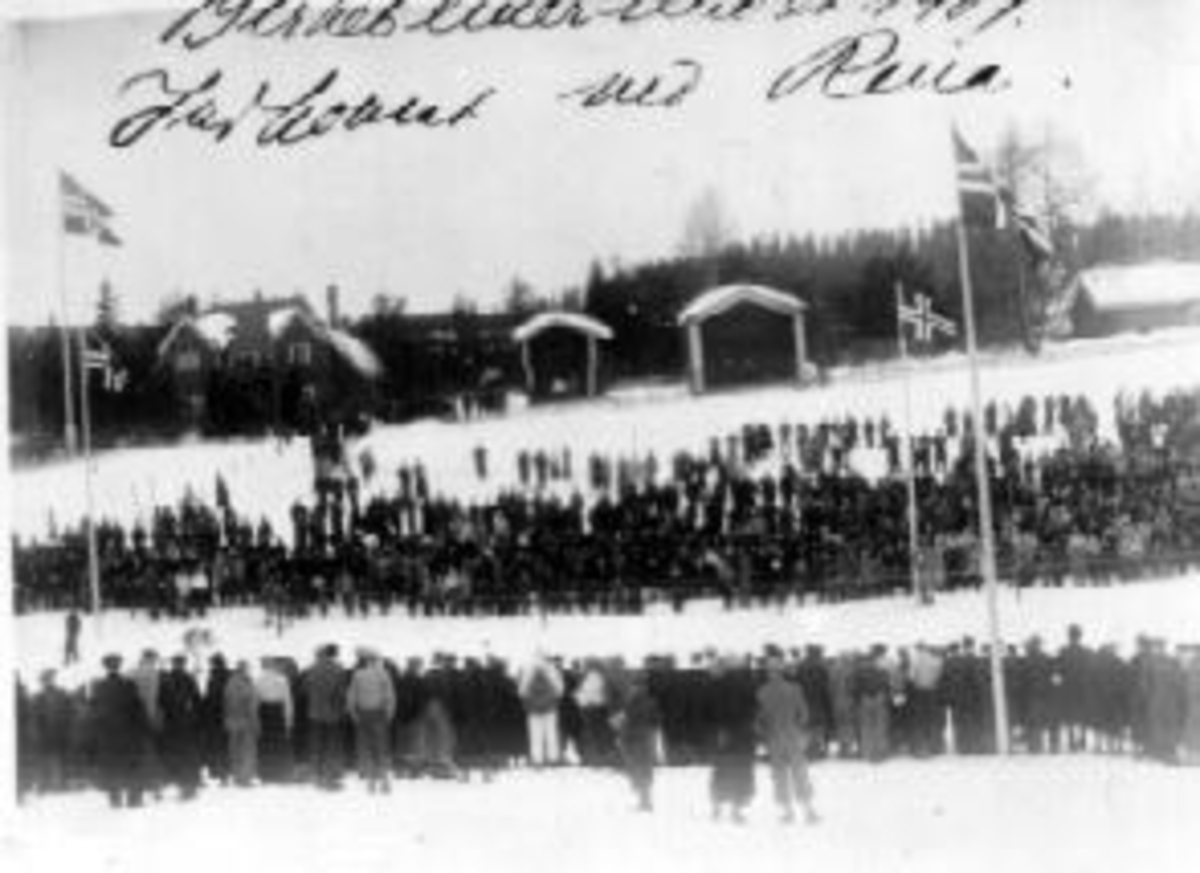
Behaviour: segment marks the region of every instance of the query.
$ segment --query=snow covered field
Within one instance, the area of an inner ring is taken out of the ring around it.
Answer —
[[[582,483],[588,453],[642,457],[652,449],[664,463],[677,449],[706,452],[709,439],[758,421],[772,426],[853,415],[887,416],[899,426],[904,414],[903,380],[895,364],[833,371],[828,386],[799,389],[783,386],[691,398],[682,386],[618,393],[599,400],[523,410],[504,417],[460,423],[428,422],[379,428],[348,450],[354,463],[368,450],[381,471],[367,490],[395,491],[394,471],[403,463],[423,462],[434,490],[466,500],[481,499],[516,480],[516,455],[523,450],[571,448],[576,483]],[[277,534],[290,535],[289,506],[311,494],[312,466],[306,441],[283,445],[271,440],[218,443],[196,442],[167,448],[116,450],[94,459],[94,503],[98,515],[126,522],[146,517],[153,505],[177,501],[189,491],[211,503],[217,474],[223,474],[239,512],[270,519]],[[1099,414],[1101,430],[1111,432],[1112,399],[1120,392],[1158,392],[1200,384],[1200,329],[1183,329],[1098,341],[1080,341],[1051,346],[1035,359],[1019,353],[989,355],[981,369],[984,398],[1014,405],[1025,395],[1069,394],[1090,396]],[[78,521],[86,506],[83,467],[77,461],[12,472],[12,530],[23,537],[46,535],[52,515],[59,525]],[[917,364],[912,386],[914,429],[935,430],[947,405],[968,406],[968,379],[962,356],[953,355]],[[479,445],[488,446],[491,475],[486,483],[476,479],[472,452]]]
[[[265,626],[261,609],[234,609],[210,613],[207,620],[153,622],[145,616],[116,612],[106,614],[99,626],[87,622],[81,641],[84,662],[62,675],[69,685],[98,675],[100,656],[113,650],[131,662],[148,645],[165,655],[183,651],[183,635],[188,628],[202,626],[211,630],[216,648],[230,658],[256,659],[265,654],[289,655],[306,665],[318,645],[332,641],[347,649],[367,644],[394,658],[423,657],[440,650],[463,656],[500,655],[519,665],[527,661],[537,648],[562,656],[621,655],[634,662],[651,653],[673,653],[685,659],[711,645],[723,651],[752,652],[771,642],[789,647],[818,643],[833,651],[880,642],[906,646],[921,640],[942,644],[968,634],[987,640],[985,601],[980,591],[941,595],[933,606],[923,607],[906,597],[851,603],[725,612],[716,602],[696,602],[682,616],[657,607],[644,616],[565,616],[506,618],[409,618],[403,614],[346,619],[336,610],[329,618],[300,621],[280,634]],[[1174,643],[1200,643],[1200,578],[1189,578],[1103,588],[1034,589],[1018,594],[1005,588],[999,598],[1002,634],[1009,642],[1021,642],[1036,632],[1054,647],[1064,641],[1067,624],[1079,622],[1091,643],[1114,642],[1128,655],[1139,632],[1159,635]],[[62,613],[28,615],[15,621],[17,666],[27,678],[60,662],[64,637]]]
[[[1086,873],[1195,870],[1194,825],[1200,810],[1200,773],[1114,758],[1081,757],[1054,759],[896,761],[887,764],[827,763],[813,769],[823,823],[785,828],[777,824],[765,772],[747,826],[710,823],[702,771],[676,770],[661,773],[655,815],[636,815],[626,786],[615,776],[574,771],[509,774],[492,784],[404,783],[388,798],[369,797],[356,783],[337,797],[300,788],[212,789],[191,806],[169,800],[136,813],[109,811],[97,792],[34,801],[14,817],[0,848],[0,860],[16,869],[159,873],[164,870],[286,870],[290,873],[403,870],[605,871],[616,870],[815,870],[821,873],[990,870]],[[987,636],[982,593],[944,595],[926,609],[905,598],[845,605],[725,612],[715,603],[694,604],[680,617],[658,609],[642,617],[566,617],[499,619],[332,618],[298,623],[277,637],[257,610],[227,610],[184,624],[113,613],[83,631],[84,663],[63,675],[68,685],[95,675],[101,654],[115,650],[132,659],[146,645],[168,654],[181,650],[184,630],[201,624],[213,630],[217,648],[232,658],[289,653],[305,664],[318,643],[371,644],[397,659],[442,650],[467,655],[495,652],[520,663],[538,647],[560,655],[688,653],[710,646],[747,652],[768,643],[839,647]],[[371,451],[389,490],[396,465],[421,460],[435,488],[472,500],[513,479],[519,450],[571,446],[579,477],[587,453],[640,454],[706,449],[707,440],[748,422],[793,423],[849,414],[887,415],[898,424],[903,413],[903,385],[894,367],[833,372],[830,386],[799,391],[784,387],[694,398],[675,387],[462,424],[430,423],[378,429],[351,452]],[[241,511],[270,518],[279,532],[288,531],[287,508],[311,488],[308,446],[259,441],[112,452],[96,460],[95,495],[99,514],[128,522],[190,490],[209,501],[219,471]],[[993,356],[983,370],[984,394],[1002,404],[1049,393],[1090,396],[1108,429],[1113,398],[1119,391],[1167,390],[1200,382],[1200,332],[1179,331],[1147,337],[1053,347],[1038,359]],[[1001,591],[1004,638],[1014,642],[1038,632],[1056,646],[1070,621],[1082,623],[1091,642],[1116,641],[1127,653],[1135,635],[1147,631],[1177,642],[1200,642],[1200,579],[1193,577],[1114,588]],[[74,462],[12,473],[12,527],[22,536],[43,536],[53,513],[59,524],[76,521],[85,507],[83,469]],[[967,377],[960,358],[925,363],[914,380],[914,426],[936,428],[946,404],[966,405]],[[42,614],[15,621],[17,666],[26,676],[61,659],[62,614]],[[476,481],[471,452],[488,444],[493,476],[487,484]]]
[[[1192,872],[1196,864],[1194,826],[1200,807],[1200,772],[1115,758],[1081,757],[1052,759],[894,761],[881,765],[844,762],[818,764],[812,770],[822,822],[814,826],[778,824],[766,771],[758,772],[758,793],[744,826],[709,821],[705,773],[698,769],[660,771],[653,815],[635,813],[627,786],[616,775],[574,771],[508,773],[490,784],[399,783],[390,797],[370,796],[355,782],[337,796],[298,786],[244,790],[212,788],[190,806],[168,799],[139,811],[110,811],[97,791],[33,801],[13,818],[14,832],[0,854],[19,870],[137,873],[264,870],[312,873],[339,871],[516,871],[534,873],[685,870],[689,873],[808,870],[823,873],[904,873],[908,871],[1004,871],[1008,873]]]

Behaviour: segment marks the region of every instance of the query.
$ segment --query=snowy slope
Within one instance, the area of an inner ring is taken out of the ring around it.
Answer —
[[[460,423],[430,422],[379,428],[349,450],[355,465],[365,450],[374,456],[379,474],[368,490],[395,491],[394,472],[401,463],[423,462],[434,490],[466,500],[481,500],[516,480],[516,455],[523,450],[571,448],[575,479],[581,483],[588,453],[642,456],[653,449],[664,462],[678,449],[706,452],[708,441],[750,422],[776,425],[855,415],[887,416],[899,426],[905,413],[902,372],[894,364],[833,371],[829,386],[809,388],[775,387],[692,398],[682,387],[623,393],[593,401],[529,409],[503,417]],[[266,516],[279,534],[290,535],[289,506],[311,494],[312,466],[307,444],[300,439],[286,446],[270,439],[245,442],[195,443],[168,448],[117,450],[94,460],[94,503],[98,515],[127,522],[146,516],[153,504],[177,501],[189,491],[211,503],[218,471],[224,475],[236,507],[255,518]],[[1119,392],[1162,391],[1200,384],[1200,330],[1179,329],[1102,341],[1074,342],[1050,347],[1036,359],[1016,353],[986,355],[982,369],[984,398],[1015,405],[1025,395],[1065,394],[1090,396],[1099,414],[1101,431],[1111,431],[1112,400]],[[22,536],[44,536],[54,515],[59,525],[80,519],[86,504],[82,464],[66,463],[12,473],[12,517],[14,532]],[[961,355],[916,363],[912,386],[914,429],[936,429],[947,405],[968,406],[968,379]],[[481,483],[474,473],[473,450],[482,444],[488,446],[491,478]]]

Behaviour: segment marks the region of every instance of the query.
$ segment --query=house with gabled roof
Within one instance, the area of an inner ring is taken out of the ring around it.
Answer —
[[[381,375],[381,364],[369,347],[339,325],[336,287],[328,289],[329,319],[321,320],[303,295],[270,299],[257,292],[251,300],[220,303],[197,315],[184,314],[170,328],[157,349],[159,361],[169,372],[184,416],[194,425],[209,423],[218,402],[231,414],[274,426],[302,426],[304,417],[336,405],[347,399],[347,388],[367,386]]]
[[[1200,263],[1162,260],[1130,265],[1102,265],[1083,270],[1067,285],[1059,298],[1052,303],[1047,317],[1050,334],[1059,337],[1100,337],[1129,332],[1143,332],[1165,328],[1200,325]]]

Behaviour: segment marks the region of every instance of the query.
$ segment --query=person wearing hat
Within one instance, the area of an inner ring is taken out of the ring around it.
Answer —
[[[315,662],[306,672],[302,681],[305,695],[311,743],[311,759],[317,786],[326,790],[338,790],[341,786],[344,736],[342,732],[346,715],[346,673],[338,661],[338,649],[336,645],[327,645],[319,648]]]
[[[201,713],[202,756],[204,765],[209,777],[224,785],[229,780],[229,748],[224,726],[224,690],[231,673],[222,653],[214,653],[209,660]]]
[[[228,738],[230,770],[235,784],[240,787],[249,787],[257,776],[258,762],[258,739],[260,731],[258,696],[250,672],[249,662],[241,659],[223,686],[223,713],[224,727]]]
[[[263,656],[260,660],[260,669],[255,681],[255,689],[259,698],[260,742],[259,772],[264,783],[281,783],[290,780],[292,773],[292,757],[291,734],[294,720],[293,701],[290,684],[277,659]]]
[[[73,718],[73,704],[69,695],[57,682],[57,672],[51,668],[40,673],[40,689],[31,702],[31,711],[37,758],[37,790],[44,792],[62,791],[66,783],[66,765],[70,749]]]
[[[121,674],[122,658],[112,653],[102,659],[105,675],[94,683],[91,690],[88,719],[91,730],[90,738],[94,751],[100,787],[107,793],[111,807],[141,807],[143,794],[143,771],[141,758],[146,744],[150,741],[148,720],[135,683]]]
[[[818,820],[813,805],[813,788],[809,777],[805,749],[810,712],[800,687],[785,678],[782,652],[769,652],[766,659],[767,681],[757,690],[757,729],[767,750],[776,799],[784,822],[794,822],[794,804],[798,802],[805,810],[806,821],[811,824]]]
[[[529,760],[533,766],[556,765],[561,762],[562,750],[559,737],[559,704],[564,691],[564,681],[561,673],[552,661],[539,651],[530,665],[519,677],[518,686],[527,716],[529,743]]]
[[[622,708],[612,717],[612,723],[617,735],[617,742],[627,775],[638,799],[638,809],[649,813],[653,808],[652,792],[661,718],[659,706],[650,689],[647,673],[643,670],[632,674],[628,695],[624,700]]]
[[[346,696],[347,711],[354,724],[357,755],[370,793],[390,793],[390,735],[392,722],[396,711],[396,696],[393,682],[377,653],[370,649],[360,649],[358,653],[361,663],[353,673]]]
[[[181,654],[171,658],[171,669],[163,675],[159,685],[159,707],[162,718],[162,755],[167,779],[179,787],[182,799],[189,800],[196,796],[201,782],[201,767],[200,744],[202,697],[196,680],[187,669],[187,658]]]
[[[713,818],[720,819],[724,806],[729,806],[734,823],[744,822],[744,810],[753,798],[755,790],[754,763],[756,748],[755,722],[757,707],[756,691],[752,675],[735,656],[726,655],[716,664],[706,694],[706,721],[711,732],[710,744],[712,767],[709,784]]]

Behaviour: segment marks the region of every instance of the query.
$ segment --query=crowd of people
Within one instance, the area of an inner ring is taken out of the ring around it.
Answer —
[[[519,669],[494,657],[460,659],[446,653],[398,664],[364,647],[346,667],[335,644],[322,646],[306,668],[283,656],[228,664],[219,653],[200,660],[181,653],[164,662],[150,649],[128,671],[116,654],[103,658],[104,676],[77,689],[62,688],[53,669],[42,672],[38,689],[17,686],[19,788],[25,797],[97,786],[115,806],[137,806],[170,790],[189,801],[209,786],[307,783],[333,792],[355,773],[369,793],[390,793],[395,778],[491,779],[508,768],[571,766],[625,771],[642,809],[652,808],[654,772],[660,766],[687,765],[709,767],[712,812],[739,818],[755,792],[755,762],[766,759],[782,815],[790,818],[796,805],[814,814],[807,762],[829,756],[879,762],[898,756],[985,755],[996,751],[989,652],[968,638],[954,643],[831,653],[818,646],[788,649],[770,645],[754,656],[700,652],[684,663],[663,655],[629,666],[621,658],[592,658],[569,662],[540,653]],[[1051,648],[1035,637],[1007,651],[1002,663],[1012,751],[1031,754],[1085,753],[1137,756],[1170,764],[1200,764],[1200,645],[1168,649],[1165,640],[1142,638],[1127,658],[1112,645],[1090,646],[1081,629],[1072,625],[1062,646]]]
[[[365,496],[362,482],[380,476],[369,456],[358,465],[319,463],[312,499],[292,506],[290,536],[238,515],[220,478],[212,505],[195,498],[157,510],[148,526],[99,523],[100,587],[105,606],[183,615],[217,604],[263,604],[284,618],[341,604],[347,611],[401,608],[414,613],[512,614],[540,610],[637,612],[656,600],[682,607],[693,598],[720,597],[730,606],[801,599],[841,600],[920,588],[933,591],[978,584],[980,577],[969,415],[948,409],[940,427],[911,440],[918,523],[918,551],[910,551],[905,442],[889,420],[851,417],[814,424],[749,425],[711,441],[706,454],[679,453],[663,464],[653,452],[637,458],[590,457],[580,466],[567,450],[520,452],[514,477],[489,501],[469,503],[437,493],[420,462],[395,470],[395,486]],[[1027,398],[1014,408],[988,404],[982,422],[987,441],[1001,577],[1020,585],[1102,584],[1188,572],[1200,562],[1200,392],[1180,391],[1161,397],[1117,398],[1107,437],[1086,398]],[[14,542],[17,611],[70,608],[86,601],[88,587],[86,540],[79,528],[45,541]],[[474,473],[484,479],[500,475],[483,445],[473,453]],[[879,460],[878,475],[864,475],[861,460]],[[564,497],[560,484],[575,483]]]

